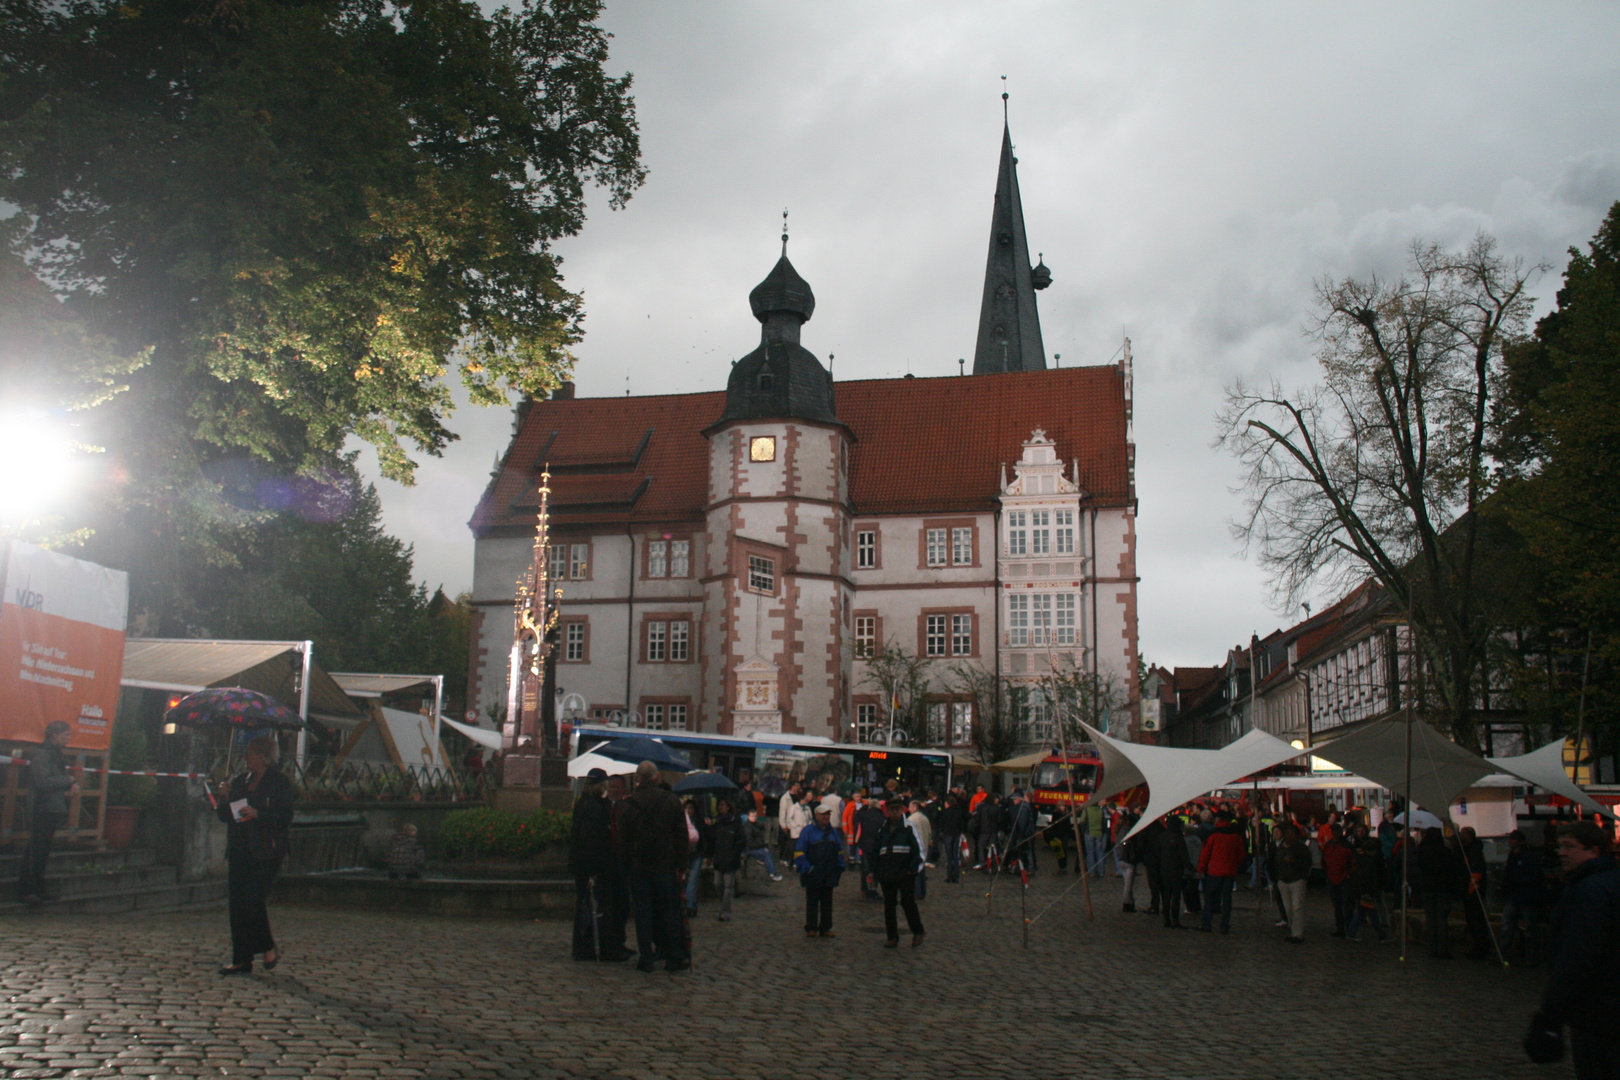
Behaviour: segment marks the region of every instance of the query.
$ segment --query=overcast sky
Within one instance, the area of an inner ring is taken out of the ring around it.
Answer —
[[[1002,121],[1001,75],[1007,75],[1029,244],[1054,272],[1038,303],[1046,349],[1066,366],[1110,362],[1127,334],[1135,351],[1141,650],[1163,665],[1220,663],[1227,648],[1297,619],[1268,607],[1266,582],[1228,531],[1241,509],[1235,461],[1210,448],[1222,388],[1235,380],[1313,381],[1311,343],[1302,332],[1317,277],[1399,272],[1413,236],[1460,244],[1483,228],[1511,254],[1554,265],[1534,291],[1548,304],[1571,245],[1586,245],[1620,186],[1620,6],[1612,4],[1412,4],[708,3],[610,2],[603,21],[615,36],[610,67],[633,73],[648,183],[620,213],[599,199],[582,235],[561,246],[567,285],[586,294],[587,322],[575,380],[584,397],[723,389],[731,362],[759,340],[745,298],[777,257],[781,209],[790,209],[791,257],[818,297],[802,342],[845,378],[956,374],[958,358],[972,358]],[[511,426],[509,410],[463,408],[450,421],[463,440],[421,466],[415,489],[379,480],[387,527],[415,545],[418,576],[453,593],[471,586],[473,543],[466,523]]]

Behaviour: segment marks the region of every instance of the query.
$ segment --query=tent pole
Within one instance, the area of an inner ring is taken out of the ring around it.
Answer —
[[[1408,705],[1407,714],[1405,760],[1405,820],[1401,842],[1402,856],[1401,879],[1401,923],[1400,960],[1404,963],[1407,959],[1409,912],[1409,873],[1411,841],[1410,836],[1411,828],[1415,820],[1411,798],[1412,748],[1412,725],[1414,717],[1412,710]]]
[[[1061,752],[1064,759],[1064,774],[1068,787],[1067,795],[1068,809],[1077,847],[1077,866],[1081,873],[1087,911],[1088,921],[1094,921],[1094,910],[1089,885],[1090,869],[1086,864],[1086,857],[1077,816],[1078,807],[1072,768],[1070,767],[1062,705],[1054,691],[1053,697],[1058,713],[1057,727]]]

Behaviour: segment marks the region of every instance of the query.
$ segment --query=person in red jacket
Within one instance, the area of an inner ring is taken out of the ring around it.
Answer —
[[[1331,936],[1339,938],[1346,938],[1346,928],[1353,909],[1350,891],[1350,879],[1355,859],[1355,848],[1345,839],[1343,827],[1339,824],[1332,824],[1329,839],[1322,847],[1322,859],[1324,872],[1335,915],[1335,930]]]
[[[1216,816],[1216,827],[1204,842],[1199,858],[1197,869],[1202,881],[1203,901],[1199,931],[1210,932],[1216,907],[1220,907],[1221,918],[1220,933],[1228,935],[1230,928],[1233,892],[1237,876],[1247,853],[1245,839],[1241,830],[1234,825],[1229,811],[1223,811]]]

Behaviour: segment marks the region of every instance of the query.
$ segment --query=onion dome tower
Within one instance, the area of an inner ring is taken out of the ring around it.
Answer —
[[[783,252],[775,267],[748,295],[753,315],[762,325],[761,344],[734,364],[728,383],[726,409],[719,422],[760,418],[793,418],[838,423],[834,407],[832,377],[815,356],[800,344],[800,327],[812,316],[815,306],[813,291],[788,260],[784,233]]]

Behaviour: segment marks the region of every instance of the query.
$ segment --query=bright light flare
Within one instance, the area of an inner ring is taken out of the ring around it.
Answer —
[[[0,414],[0,523],[15,525],[33,521],[62,503],[71,492],[78,478],[82,455],[63,422],[42,412],[30,410],[8,410]]]

